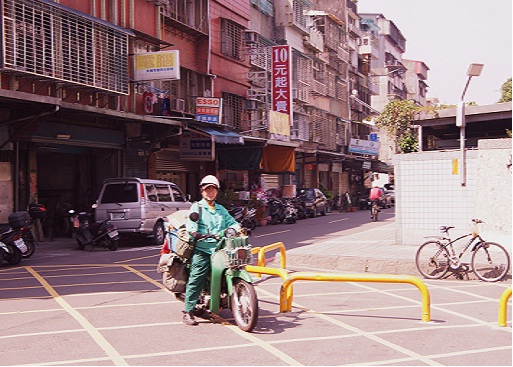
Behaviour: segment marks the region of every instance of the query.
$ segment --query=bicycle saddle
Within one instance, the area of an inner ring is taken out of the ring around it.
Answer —
[[[446,233],[451,229],[456,228],[453,226],[440,226],[440,228],[439,228],[441,232],[446,232]]]

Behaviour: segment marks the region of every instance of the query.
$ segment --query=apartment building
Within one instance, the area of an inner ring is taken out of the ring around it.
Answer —
[[[237,1],[112,0],[108,2],[60,0],[1,0],[0,112],[0,184],[6,195],[0,215],[23,209],[32,201],[43,202],[51,211],[59,202],[66,202],[80,210],[90,208],[104,178],[134,176],[164,179],[178,184],[195,199],[199,180],[206,173],[218,174],[225,186],[246,191],[255,181],[269,188],[287,185],[324,187],[336,193],[357,191],[368,172],[389,170],[378,158],[377,152],[357,149],[359,141],[371,141],[373,127],[362,122],[372,111],[377,94],[374,50],[369,53],[359,51],[365,31],[354,1],[265,0]],[[277,71],[289,73],[277,79]]]

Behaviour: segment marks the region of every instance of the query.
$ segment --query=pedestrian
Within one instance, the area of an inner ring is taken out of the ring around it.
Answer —
[[[198,233],[202,235],[208,234],[217,235],[222,235],[227,228],[232,228],[238,231],[241,229],[240,225],[229,213],[225,207],[215,202],[220,186],[218,179],[212,175],[207,175],[200,181],[200,190],[202,198],[199,202],[193,204],[190,209],[190,213],[200,213],[199,219],[195,221],[188,219],[186,225],[186,229],[189,235]],[[210,264],[211,256],[218,242],[215,238],[207,238],[197,241],[193,254],[190,260],[190,269],[189,278],[186,287],[183,316],[183,322],[187,325],[197,325],[194,315],[194,308],[204,287],[207,276],[210,272]]]

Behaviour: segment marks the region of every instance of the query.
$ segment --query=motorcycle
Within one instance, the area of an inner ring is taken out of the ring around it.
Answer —
[[[15,265],[20,263],[22,259],[22,251],[26,251],[26,246],[22,238],[21,230],[17,229],[13,229],[9,226],[5,226],[3,225],[0,229],[0,264],[4,260],[10,264]]]
[[[235,230],[228,228],[222,238],[210,234],[202,235],[198,234],[194,237],[196,241],[207,238],[214,238],[219,241],[211,257],[211,273],[207,279],[205,288],[200,296],[194,312],[195,316],[201,317],[212,313],[217,314],[223,309],[231,309],[237,326],[243,331],[250,332],[256,325],[258,318],[258,301],[256,292],[254,288],[250,274],[246,271],[245,266],[251,262],[251,246],[248,242],[248,236],[239,236]],[[199,221],[199,214],[194,212],[189,215],[190,220]],[[179,293],[176,298],[183,300],[183,294]]]
[[[250,230],[254,230],[257,226],[258,222],[256,218],[256,208],[252,208],[250,209],[246,207],[245,207],[243,212],[243,216],[242,219],[240,223],[242,227]]]
[[[271,218],[271,224],[277,224],[282,222],[285,218],[285,208],[283,203],[279,199],[272,197],[271,196],[268,200],[269,211]]]
[[[118,249],[119,234],[115,226],[106,220],[94,224],[91,219],[92,214],[85,212],[76,213],[72,210],[70,210],[71,220],[73,224],[75,238],[79,249],[84,250],[86,246],[97,247],[103,247],[113,251]]]
[[[306,208],[306,204],[304,198],[305,197],[296,197],[291,199],[297,214],[297,219],[301,220],[307,218]]]
[[[293,202],[289,199],[282,199],[284,204],[284,211],[285,215],[284,219],[285,223],[289,224],[293,224],[296,223],[298,217],[297,214],[297,210],[295,207]]]

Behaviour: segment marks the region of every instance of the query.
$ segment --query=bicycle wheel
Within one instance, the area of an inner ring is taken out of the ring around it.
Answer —
[[[489,242],[482,242],[474,251],[471,261],[474,273],[480,279],[487,282],[493,282],[498,281],[504,278],[508,272],[510,265],[510,258],[506,249],[497,243]]]
[[[421,245],[417,251],[415,261],[417,269],[425,278],[432,279],[438,279],[444,276],[449,271],[450,258],[449,253],[446,248],[436,241],[428,241]]]

